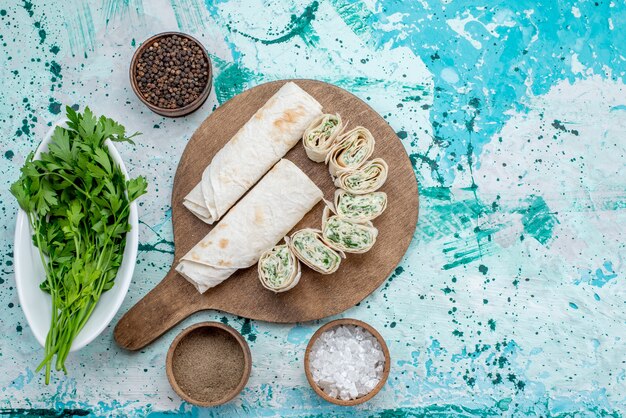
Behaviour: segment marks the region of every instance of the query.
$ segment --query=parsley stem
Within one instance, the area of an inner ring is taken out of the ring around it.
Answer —
[[[130,141],[123,126],[106,117],[96,118],[88,107],[82,114],[67,107],[68,128],[56,127],[49,144],[51,152],[41,153],[39,161],[34,161],[32,152],[22,169],[20,178],[11,186],[11,191],[26,212],[45,275],[39,287],[50,295],[52,304],[50,327],[45,341],[43,358],[36,371],[45,368],[45,382],[49,385],[52,367],[67,373],[65,363],[75,339],[88,322],[103,292],[111,288],[124,254],[130,211],[130,202],[146,192],[146,183],[143,177],[127,180],[118,165],[113,160],[105,141]]]

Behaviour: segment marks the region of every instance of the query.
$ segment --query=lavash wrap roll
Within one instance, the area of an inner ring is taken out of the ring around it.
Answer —
[[[283,159],[274,166],[245,197],[241,199],[213,229],[180,260],[176,270],[196,287],[200,294],[224,281],[239,269],[247,268],[255,264],[263,253],[278,243],[323,197],[323,193],[308,176],[290,161]]]
[[[204,170],[201,180],[184,199],[183,204],[200,219],[209,224],[216,222],[277,162],[300,140],[305,129],[322,114],[322,106],[311,96],[293,82],[287,82],[246,122],[226,145],[215,154],[209,166]]]
[[[324,162],[329,151],[335,143],[335,141],[343,129],[343,123],[339,114],[323,114],[313,121],[305,131],[303,135],[303,145],[308,158],[315,162]]]
[[[328,164],[330,175],[335,176],[339,170],[351,169],[355,169],[361,166],[373,153],[375,145],[375,139],[369,130],[361,126],[358,126],[353,129],[339,136],[326,157],[326,163]]]
[[[383,192],[375,192],[359,195],[353,194],[341,189],[336,189],[334,197],[334,207],[338,216],[356,222],[370,221],[381,215],[387,207],[387,195]]]
[[[369,220],[361,223],[348,220],[336,215],[330,216],[331,210],[327,205],[324,210],[322,228],[322,237],[325,243],[331,247],[342,252],[359,254],[367,252],[372,248],[376,241],[378,231]]]
[[[386,181],[388,173],[388,164],[381,158],[376,158],[366,162],[358,168],[354,169],[340,170],[337,174],[334,182],[335,186],[354,194],[365,194],[373,192],[379,189]]]
[[[287,243],[283,244],[277,245],[263,253],[259,259],[258,264],[258,274],[261,284],[267,289],[277,293],[288,291],[297,285],[301,276],[301,267],[299,261]],[[288,242],[288,237],[284,240]]]
[[[313,270],[325,275],[334,273],[339,267],[341,260],[345,256],[341,251],[339,253],[324,243],[321,235],[321,231],[316,229],[306,228],[292,234],[289,244],[292,250],[299,260]]]

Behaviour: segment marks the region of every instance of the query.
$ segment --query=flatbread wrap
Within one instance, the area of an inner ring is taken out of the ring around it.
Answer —
[[[339,267],[341,262],[341,258],[346,256],[342,253],[336,251],[325,244],[322,238],[320,230],[306,228],[296,232],[291,236],[290,245],[295,255],[306,265],[313,270],[322,274],[333,274]]]
[[[303,134],[303,146],[308,157],[315,162],[324,162],[328,153],[334,144],[344,127],[343,123],[339,114],[323,114],[313,121]]]
[[[376,158],[366,162],[358,168],[352,169],[340,170],[336,175],[335,182],[335,186],[354,194],[365,194],[373,192],[379,189],[386,181],[388,173],[388,164],[381,158]]]
[[[359,222],[370,221],[381,215],[387,207],[387,195],[383,192],[375,192],[359,195],[349,193],[341,189],[335,190],[334,203],[335,211],[339,216],[352,221]]]
[[[267,289],[276,293],[288,291],[297,285],[301,276],[301,268],[300,263],[295,255],[287,243],[278,245],[263,253],[259,259],[258,264],[258,274],[261,284]]]
[[[288,82],[279,89],[239,130],[233,137],[213,158],[209,166],[205,168],[201,180],[184,199],[183,204],[200,219],[209,224],[216,222],[275,164],[301,139],[306,128],[322,114],[322,107],[315,99],[293,82]]]
[[[347,253],[352,253],[361,254],[370,250],[376,242],[378,231],[369,220],[361,223],[348,220],[339,216],[335,215],[330,216],[330,209],[325,207],[322,228],[322,237],[324,242],[334,249]]]
[[[270,170],[248,194],[242,198],[212,230],[182,258],[176,268],[177,272],[187,279],[202,293],[224,281],[239,269],[247,268],[256,263],[261,255],[279,242],[323,197],[323,193],[308,176],[289,160],[282,159]]]
[[[328,165],[329,171],[332,176],[336,176],[338,170],[355,169],[361,166],[373,153],[375,145],[375,139],[369,130],[362,126],[358,126],[353,129],[339,136],[331,149],[327,155],[325,160]]]

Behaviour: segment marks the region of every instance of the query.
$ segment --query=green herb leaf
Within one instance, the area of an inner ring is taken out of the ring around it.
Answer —
[[[84,113],[80,119],[78,132],[85,138],[89,138],[93,134],[97,124],[97,121],[90,109],[86,106]]]
[[[19,205],[24,211],[28,212],[32,211],[31,202],[30,196],[26,185],[24,179],[20,179],[14,183],[10,187],[10,191],[14,196],[17,200]]]
[[[126,180],[119,166],[115,164],[105,144],[106,140],[132,142],[122,125],[106,117],[96,118],[88,107],[82,114],[66,106],[67,126],[55,128],[46,152],[41,153],[40,160],[34,160],[31,152],[21,170],[21,177],[9,187],[21,208],[27,212],[33,234],[33,242],[39,251],[47,275],[40,285],[41,290],[50,294],[53,314],[45,348],[44,359],[37,369],[46,368],[46,384],[49,382],[54,357],[56,370],[65,370],[64,362],[74,339],[88,320],[102,293],[112,288],[123,256],[129,224],[129,203],[145,193],[148,188],[144,177]]]
[[[128,197],[130,201],[134,201],[139,197],[147,192],[147,182],[144,176],[140,176],[138,177],[127,181],[127,185]]]
[[[73,163],[73,157],[70,142],[69,132],[65,129],[57,126],[53,132],[52,139],[48,147],[48,151],[50,155],[46,156],[45,161],[53,162],[55,157],[59,159],[63,162],[69,163]]]
[[[111,174],[112,168],[110,158],[107,152],[102,148],[99,148],[94,151],[93,159],[97,162],[103,167],[106,172],[106,174]]]

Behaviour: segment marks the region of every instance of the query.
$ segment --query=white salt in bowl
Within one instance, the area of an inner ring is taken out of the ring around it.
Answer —
[[[351,406],[361,404],[370,400],[380,391],[387,381],[390,371],[390,356],[388,348],[380,333],[370,325],[362,321],[350,318],[345,318],[332,321],[319,328],[313,335],[310,340],[305,351],[304,366],[307,379],[313,389],[320,397],[329,402],[337,405],[346,406]],[[311,359],[311,352],[314,344],[323,333],[342,325],[351,325],[360,327],[364,329],[374,336],[379,342],[384,355],[385,361],[383,368],[382,376],[378,384],[367,394],[358,398],[349,400],[344,400],[333,397],[323,391],[317,384],[313,378],[310,365]]]

